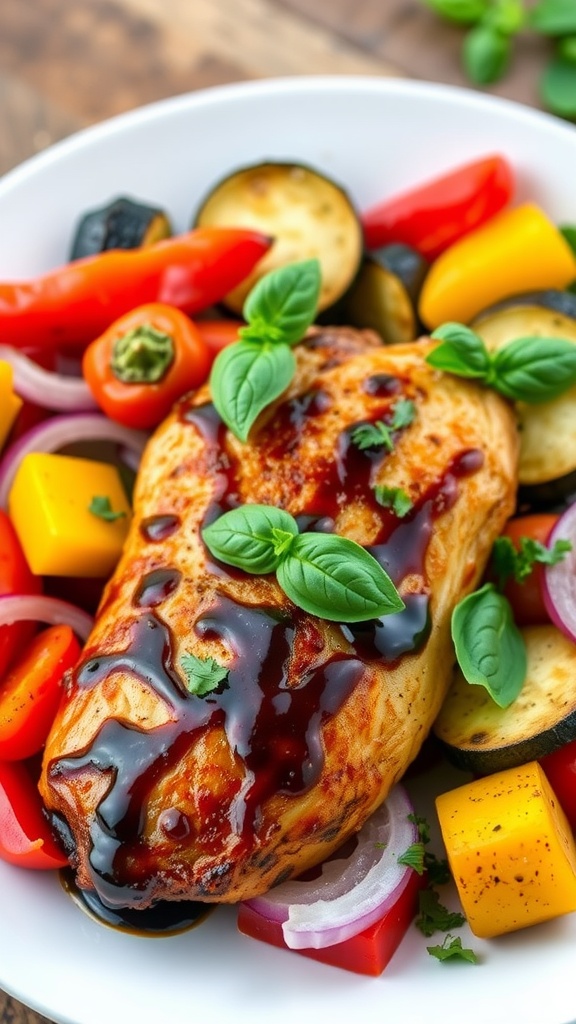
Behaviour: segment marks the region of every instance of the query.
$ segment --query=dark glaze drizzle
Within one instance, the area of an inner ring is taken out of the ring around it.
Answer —
[[[244,776],[231,778],[225,795],[198,794],[197,812],[203,825],[201,835],[194,836],[194,823],[177,807],[165,808],[157,824],[169,847],[196,839],[201,852],[217,857],[223,832],[233,834],[239,846],[249,851],[262,804],[275,793],[299,794],[316,783],[323,766],[322,726],[335,714],[364,675],[366,661],[391,663],[424,643],[430,628],[425,580],[422,592],[408,595],[404,612],[374,622],[340,626],[350,650],[318,661],[323,642],[313,621],[299,613],[244,605],[220,593],[193,626],[198,638],[221,641],[229,655],[227,679],[203,698],[188,692],[175,666],[171,634],[154,609],[173,592],[179,581],[179,574],[168,568],[153,570],[138,586],[133,603],[142,611],[133,623],[126,649],[87,660],[76,672],[76,687],[90,688],[115,671],[128,671],[152,688],[173,712],[173,720],[148,732],[116,720],[106,720],[88,749],[50,764],[53,779],[91,766],[110,780],[91,827],[90,871],[98,899],[106,906],[136,908],[153,898],[157,866],[142,837],[147,799],[156,782],[180,761],[197,736],[209,726],[221,727],[242,765]],[[354,424],[341,433],[335,458],[325,464],[314,464],[316,489],[315,500],[297,513],[301,529],[331,530],[343,505],[359,498],[375,507],[383,527],[370,550],[398,584],[409,573],[424,574],[424,560],[434,518],[454,503],[458,493],[458,478],[479,469],[484,458],[480,450],[462,452],[434,487],[424,494],[403,521],[377,504],[372,487],[375,475],[387,453],[380,448],[361,451],[350,440]],[[197,407],[183,403],[179,415],[205,439],[205,470],[213,479],[213,495],[204,524],[239,504],[236,468],[224,442],[225,429],[212,404]],[[290,450],[296,456],[304,432],[317,429],[315,419],[329,407],[330,398],[317,388],[306,395],[282,405],[261,443],[263,466]],[[379,374],[365,381],[364,390],[375,398],[373,419],[385,418],[392,397],[403,388],[394,378]],[[229,864],[217,861],[201,881],[198,891],[208,898],[224,891]],[[179,526],[162,515],[145,525],[147,540],[161,539]],[[288,685],[290,659],[315,668],[293,676],[298,684]],[[209,568],[216,576],[245,576],[241,571],[209,562]]]

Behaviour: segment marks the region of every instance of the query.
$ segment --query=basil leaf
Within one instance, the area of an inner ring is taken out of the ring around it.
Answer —
[[[524,25],[526,20],[526,15],[523,0],[493,0],[493,4],[487,11],[483,19],[483,24],[489,26],[495,30],[505,35],[514,35],[520,31]]]
[[[272,271],[262,277],[250,292],[243,307],[243,314],[249,326],[240,329],[240,339],[279,342],[290,345],[300,340],[315,318],[321,286],[321,274],[319,261],[315,258],[287,265]]]
[[[335,535],[308,533],[298,536],[277,568],[278,582],[289,598],[299,607],[310,613],[326,619],[342,622],[364,621],[402,610],[405,606],[389,577],[372,555],[352,540]]]
[[[491,84],[501,79],[507,69],[512,53],[512,49],[510,37],[488,24],[481,23],[470,30],[465,38],[463,48],[463,60],[466,71],[471,81],[478,85],[486,85]]]
[[[452,617],[452,636],[459,666],[468,683],[484,686],[498,706],[506,708],[515,700],[521,689],[526,675],[527,665],[526,649],[522,635],[514,623],[510,605],[506,598],[496,590],[493,584],[489,583],[463,599],[455,608]]]
[[[543,104],[552,112],[558,116],[570,119],[576,119],[576,66],[572,60],[565,57],[554,57],[547,63],[540,80],[540,92]]]
[[[465,326],[458,323],[449,322],[442,325],[434,331],[431,337],[443,342],[426,356],[426,362],[434,368],[469,378],[485,378],[489,372],[491,363],[489,354],[483,341],[477,334]]]
[[[576,31],[576,6],[573,0],[540,0],[529,14],[530,26],[536,31],[546,35],[556,36],[567,35]]]
[[[241,341],[230,345],[219,353],[213,365],[210,381],[213,402],[220,416],[234,434],[242,441],[246,441],[251,427],[259,414],[264,409],[288,387],[294,375],[296,364],[294,355],[288,345]]]
[[[499,392],[511,399],[535,404],[546,401],[558,396],[576,382],[576,344],[561,338],[528,337],[516,339],[494,353],[492,361],[492,368],[488,380]]]
[[[488,8],[489,0],[424,0],[425,4],[433,10],[439,15],[458,24],[472,24],[480,19]]]
[[[181,666],[186,676],[186,686],[189,692],[198,696],[204,696],[218,687],[228,676],[228,668],[221,665],[212,657],[200,658],[188,652],[184,652],[180,660]]]
[[[202,537],[210,552],[218,559],[254,574],[267,574],[275,571],[281,558],[285,555],[288,548],[287,539],[294,537],[298,534],[297,524],[290,514],[275,507],[255,504],[242,506],[225,513],[202,531]]]

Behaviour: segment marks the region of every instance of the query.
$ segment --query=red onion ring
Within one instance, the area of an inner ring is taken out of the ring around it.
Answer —
[[[58,598],[42,595],[0,595],[0,627],[22,621],[42,622],[52,625],[68,624],[84,643],[93,627],[94,620],[91,616],[74,605]]]
[[[284,940],[290,949],[323,948],[345,940],[363,931],[382,917],[398,899],[407,884],[413,869],[398,863],[398,858],[419,839],[416,825],[407,818],[414,813],[411,802],[402,785],[396,785],[384,803],[357,834],[357,846],[349,857],[329,860],[322,866],[322,875],[312,881],[292,880],[278,886],[264,896],[247,901],[248,906],[265,918],[282,922]]]
[[[77,412],[98,409],[97,404],[83,377],[73,377],[46,370],[23,353],[7,345],[0,345],[0,359],[10,364],[14,374],[13,390],[22,398],[42,408],[64,412]]]
[[[542,591],[545,607],[553,623],[571,640],[576,642],[576,504],[572,504],[559,518],[549,537],[547,546],[552,548],[557,540],[563,539],[572,542],[572,550],[566,553],[563,559],[554,565],[545,565],[542,577]]]
[[[67,445],[79,441],[110,441],[126,447],[140,456],[148,438],[144,432],[133,430],[116,423],[99,413],[80,413],[52,417],[33,427],[10,446],[0,462],[0,507],[5,508],[16,471],[23,457],[32,452],[54,452]]]

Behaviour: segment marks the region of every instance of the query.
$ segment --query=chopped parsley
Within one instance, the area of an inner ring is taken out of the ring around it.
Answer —
[[[376,485],[374,488],[374,494],[378,503],[384,507],[391,509],[397,517],[402,518],[412,509],[413,503],[408,494],[401,488],[382,485]]]
[[[432,935],[437,931],[448,931],[453,928],[461,927],[465,922],[465,916],[459,912],[453,912],[441,904],[438,893],[433,888],[425,888],[419,892],[419,915],[415,922],[422,934],[428,937]]]
[[[221,665],[212,657],[200,658],[188,652],[184,652],[181,657],[180,662],[186,677],[186,685],[189,693],[199,696],[204,696],[217,688],[228,677],[228,668]]]
[[[352,431],[351,436],[353,443],[361,450],[378,447],[385,447],[390,453],[395,445],[392,436],[393,432],[407,426],[413,421],[415,414],[415,405],[411,400],[401,399],[393,406],[391,422],[387,423],[382,420],[378,420],[373,423],[361,424]]]
[[[440,961],[444,961],[450,959],[456,959],[465,960],[471,963],[478,963],[478,958],[476,954],[472,949],[463,947],[461,939],[447,933],[442,944],[433,946],[426,946],[430,955],[435,957]]]
[[[518,550],[509,537],[501,536],[494,543],[492,553],[492,565],[501,590],[510,578],[519,583],[524,582],[531,573],[536,563],[554,565],[563,560],[567,552],[573,549],[570,540],[558,539],[551,549],[531,537],[520,537]]]
[[[113,511],[109,496],[93,496],[88,509],[92,514],[106,521],[111,522],[126,516],[125,511]]]

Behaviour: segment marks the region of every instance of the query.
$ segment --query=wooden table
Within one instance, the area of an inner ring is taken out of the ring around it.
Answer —
[[[167,0],[0,0],[0,174],[59,139],[87,125],[148,102],[208,86],[251,79],[304,74],[337,73],[409,77],[461,85],[467,84],[460,62],[461,30],[441,22],[417,0]],[[512,68],[504,81],[489,91],[538,107],[537,72],[547,54],[547,45],[527,36],[519,39]],[[40,1024],[44,1019],[0,991],[0,1024]]]

